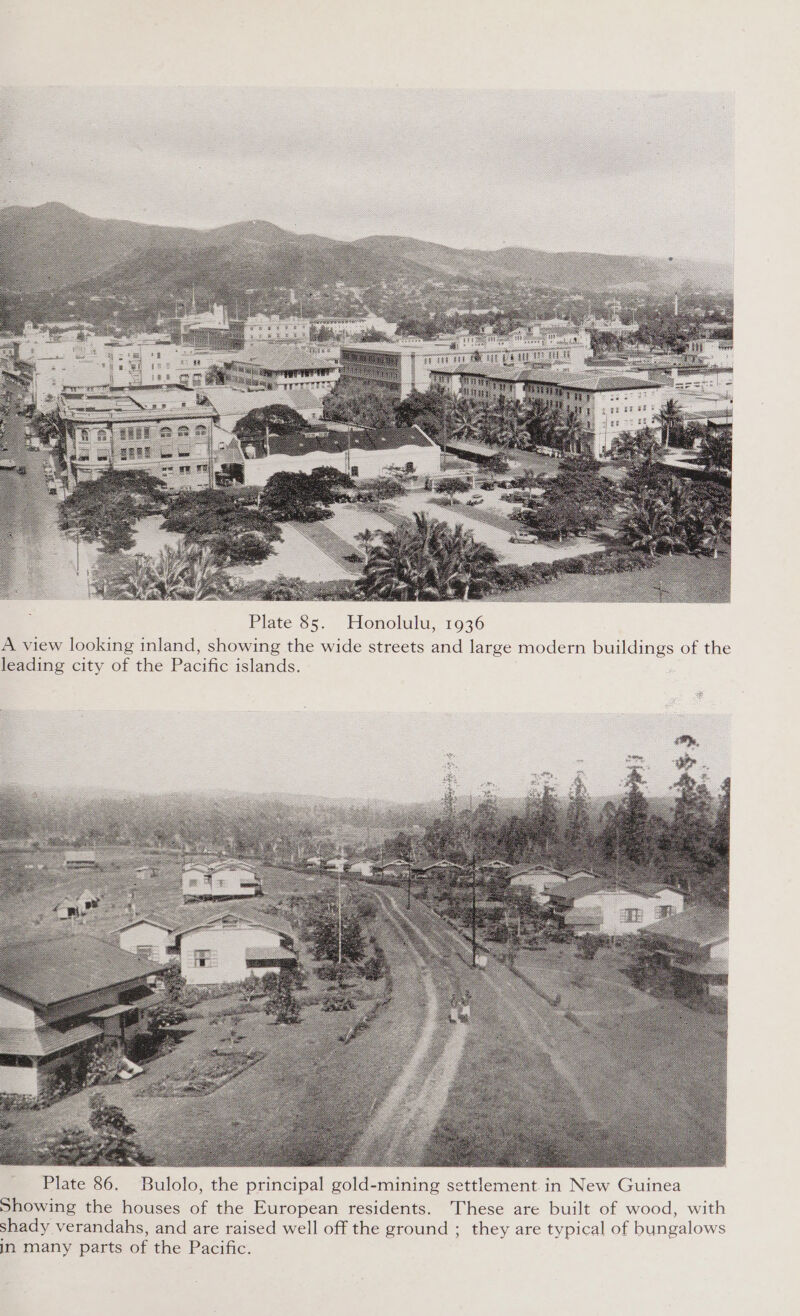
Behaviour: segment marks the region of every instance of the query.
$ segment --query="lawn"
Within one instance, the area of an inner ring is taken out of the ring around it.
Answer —
[[[149,1062],[140,1078],[104,1089],[109,1101],[121,1106],[135,1127],[142,1145],[160,1166],[342,1164],[369,1117],[390,1087],[416,1040],[423,1008],[423,994],[417,977],[411,972],[407,951],[390,926],[381,924],[378,934],[394,973],[393,999],[346,1045],[341,1039],[384,988],[382,982],[359,984],[364,997],[351,1012],[324,1012],[319,1005],[325,987],[311,977],[311,991],[298,993],[302,1021],[293,1026],[280,1026],[261,1009],[243,1010],[238,994],[202,1002],[190,1012],[185,1038],[172,1051]],[[38,1139],[65,1125],[87,1125],[89,1092],[83,1090],[44,1110],[0,1112],[0,1163],[33,1163]],[[162,1095],[197,1079],[234,1068],[225,1053],[235,1052],[246,1066],[218,1086],[202,1082],[207,1091],[182,1091],[179,1099]],[[227,1013],[233,1006],[241,1009],[234,1015]]]

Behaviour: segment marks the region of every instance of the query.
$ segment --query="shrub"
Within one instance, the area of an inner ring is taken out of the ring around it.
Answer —
[[[321,1006],[322,1011],[327,1012],[343,1012],[355,1009],[355,1004],[351,996],[343,990],[338,989],[325,999]]]
[[[187,1011],[177,1002],[171,1001],[154,1007],[150,1012],[148,1020],[148,1030],[153,1034],[159,1034],[168,1028],[185,1022],[188,1018]]]
[[[282,976],[279,980],[276,999],[276,1024],[285,1024],[289,1025],[299,1023],[301,1015],[299,1005],[295,998],[292,984],[288,978]]]

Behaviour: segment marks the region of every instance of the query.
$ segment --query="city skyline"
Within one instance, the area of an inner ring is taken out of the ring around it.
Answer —
[[[60,88],[9,88],[0,94],[6,134],[0,151],[0,204],[34,206],[54,200],[96,217],[200,228],[263,219],[295,233],[314,232],[343,242],[377,234],[396,234],[459,248],[496,249],[508,246],[730,262],[733,248],[733,99],[717,93],[423,91],[237,88],[126,88],[71,88],[67,99]]]

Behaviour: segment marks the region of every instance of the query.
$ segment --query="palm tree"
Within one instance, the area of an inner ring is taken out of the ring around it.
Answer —
[[[514,401],[504,407],[503,414],[501,418],[501,437],[505,446],[512,448],[524,447],[527,434],[522,412],[519,404]]]
[[[201,548],[191,546],[184,550],[185,563],[177,597],[189,600],[201,600],[220,599],[230,595],[230,582],[226,573],[221,569],[212,549],[206,545]]]
[[[422,513],[415,513],[414,522],[404,523],[394,531],[378,532],[370,546],[360,584],[365,597],[414,601],[477,597],[488,587],[492,568],[498,559],[489,547],[475,540],[473,532],[460,525],[453,528]]]
[[[565,416],[557,421],[556,435],[562,452],[580,453],[582,431],[582,427],[578,418],[574,412],[567,412]]]
[[[451,425],[451,433],[454,438],[462,440],[474,439],[478,437],[478,430],[475,418],[475,405],[470,399],[459,398],[456,402],[452,412]]]
[[[224,598],[230,594],[230,582],[225,572],[220,568],[212,550],[207,545],[201,548],[182,541],[178,547],[165,546],[155,559],[146,555],[138,555],[128,563],[125,572],[116,580],[110,581],[105,590],[105,597],[119,599],[174,600],[203,600]]]
[[[683,426],[683,411],[678,402],[673,399],[669,399],[662,406],[658,414],[662,429],[662,437],[664,446],[669,447],[671,434],[675,432],[680,432]]]
[[[632,506],[623,528],[626,538],[632,547],[646,550],[652,558],[660,549],[671,549],[674,544],[674,522],[669,504],[653,490],[646,489]]]
[[[524,423],[531,437],[532,445],[541,444],[547,442],[552,432],[552,414],[550,409],[542,399],[536,398],[531,404],[526,413]]]

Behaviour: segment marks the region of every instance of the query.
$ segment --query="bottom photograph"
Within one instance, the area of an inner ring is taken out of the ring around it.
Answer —
[[[730,775],[729,718],[709,715],[603,716],[500,714],[161,713],[0,713],[0,1163],[24,1165],[299,1166],[705,1166],[725,1164]]]

